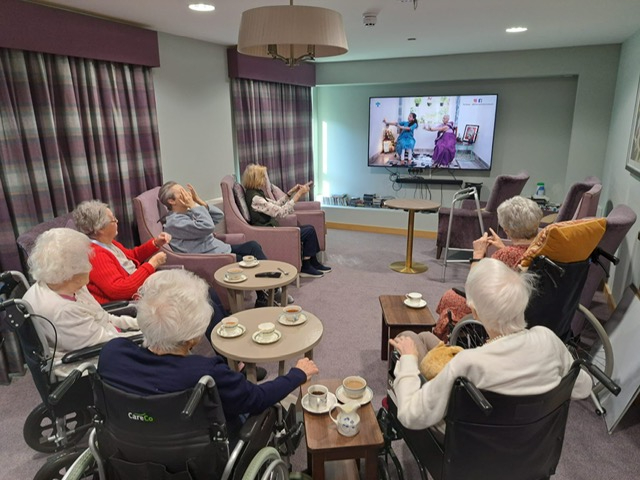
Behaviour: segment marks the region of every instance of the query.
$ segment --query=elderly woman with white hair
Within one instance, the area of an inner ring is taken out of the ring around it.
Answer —
[[[490,247],[496,249],[490,257],[501,261],[512,268],[516,268],[529,246],[536,236],[543,213],[539,206],[531,200],[520,196],[515,196],[499,204],[497,211],[498,222],[506,234],[510,243],[506,245],[493,229],[489,228],[489,232],[473,242],[473,257],[471,267],[478,261],[486,256]],[[441,298],[436,308],[436,312],[439,316],[437,323],[433,331],[441,340],[448,341],[449,332],[449,313],[454,324],[467,315],[471,314],[465,299],[453,290],[447,290]]]
[[[163,232],[156,237],[139,246],[132,249],[128,249],[115,240],[118,233],[118,221],[111,210],[106,204],[96,200],[81,202],[73,212],[73,218],[77,229],[88,236],[91,240],[94,254],[91,259],[93,267],[90,277],[89,290],[100,304],[104,304],[112,301],[132,299],[140,286],[160,266],[166,262],[166,253],[158,250],[171,240],[171,236]]]
[[[464,376],[481,389],[505,395],[533,395],[545,393],[558,385],[573,363],[573,358],[561,340],[549,329],[539,325],[527,330],[524,313],[533,289],[531,275],[516,272],[496,259],[483,259],[471,270],[465,286],[468,303],[476,320],[482,323],[490,338],[484,346],[460,352],[431,380],[421,386],[418,365],[418,350],[413,340],[405,335],[390,340],[390,344],[398,350],[401,356],[396,366],[394,387],[398,402],[398,417],[402,424],[415,430],[436,425],[442,431],[449,395],[456,378]],[[586,398],[592,389],[591,377],[582,370],[576,381],[571,398]]]
[[[56,349],[56,358],[70,351],[98,344],[128,334],[120,330],[139,328],[136,319],[126,316],[117,316],[107,313],[86,288],[92,266],[89,259],[92,253],[90,240],[80,232],[66,228],[54,228],[43,233],[38,237],[28,260],[31,275],[37,282],[28,289],[23,298],[32,306],[36,313],[48,319],[55,328],[55,333],[51,324],[37,317],[34,319],[43,327],[49,347]]]
[[[211,375],[216,382],[230,435],[236,434],[242,423],[242,416],[261,412],[282,399],[319,372],[312,360],[302,357],[287,374],[260,384],[251,383],[240,373],[231,370],[220,356],[208,357],[190,354],[191,349],[200,342],[211,317],[212,308],[208,302],[207,283],[192,273],[182,270],[169,270],[156,273],[147,279],[141,288],[138,304],[138,322],[145,338],[145,347],[141,347],[126,339],[117,339],[110,342],[102,349],[98,370],[103,379],[111,385],[124,391],[139,395],[149,395],[176,392],[193,387],[203,375]]]

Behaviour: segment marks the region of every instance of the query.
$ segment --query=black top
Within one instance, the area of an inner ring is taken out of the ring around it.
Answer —
[[[252,206],[252,201],[255,196],[259,196],[266,199],[265,193],[260,190],[252,189],[247,189],[245,193],[245,198],[250,214],[250,221],[251,225],[260,226],[268,226],[277,227],[279,222],[274,218],[264,213],[256,211]]]

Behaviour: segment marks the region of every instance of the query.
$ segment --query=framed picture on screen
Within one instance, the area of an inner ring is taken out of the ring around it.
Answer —
[[[477,138],[479,127],[479,125],[466,125],[465,128],[462,140],[463,140],[463,142],[471,143],[475,143]]]

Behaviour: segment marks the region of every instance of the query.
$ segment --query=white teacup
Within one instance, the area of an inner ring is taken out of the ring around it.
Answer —
[[[271,322],[266,322],[258,325],[258,331],[259,331],[261,335],[266,336],[271,335],[275,330],[275,324]]]
[[[283,308],[283,314],[286,320],[291,323],[296,322],[299,318],[302,311],[302,307],[295,305],[289,305]]]
[[[242,257],[244,263],[248,265],[254,264],[256,261],[257,260],[255,256],[251,255],[246,255]]]
[[[310,408],[316,410],[320,410],[327,407],[328,387],[321,385],[313,385],[308,388],[308,399]]]
[[[244,271],[240,268],[229,268],[225,273],[225,278],[232,281],[239,280],[242,276]]]
[[[422,294],[416,292],[412,292],[405,295],[407,300],[410,305],[415,306],[420,306],[420,304],[422,300]]]
[[[225,332],[226,333],[232,333],[237,329],[239,322],[237,318],[235,317],[227,317],[223,319],[220,321]]]
[[[349,398],[356,399],[361,398],[364,394],[367,386],[367,382],[363,377],[359,376],[349,376],[344,379],[342,383],[345,395]]]

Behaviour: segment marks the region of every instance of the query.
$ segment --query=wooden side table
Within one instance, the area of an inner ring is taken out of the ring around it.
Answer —
[[[427,331],[431,331],[436,324],[436,320],[429,309],[428,305],[420,309],[411,308],[404,305],[405,296],[401,295],[381,295],[379,299],[382,311],[381,360],[388,360],[391,351],[391,347],[388,342],[389,338],[393,338],[403,331],[408,330],[413,331],[417,333]]]
[[[323,414],[315,414],[304,411],[304,417],[305,435],[307,446],[308,463],[314,480],[325,480],[325,462],[336,460],[353,459],[365,459],[365,480],[377,480],[377,455],[379,450],[383,445],[383,439],[372,404],[370,402],[357,410],[361,420],[359,433],[352,437],[346,437],[339,434],[335,425],[327,413]],[[331,392],[335,392],[342,382],[337,379],[309,381],[301,386],[302,394],[306,394],[307,390],[311,383],[326,385]]]

